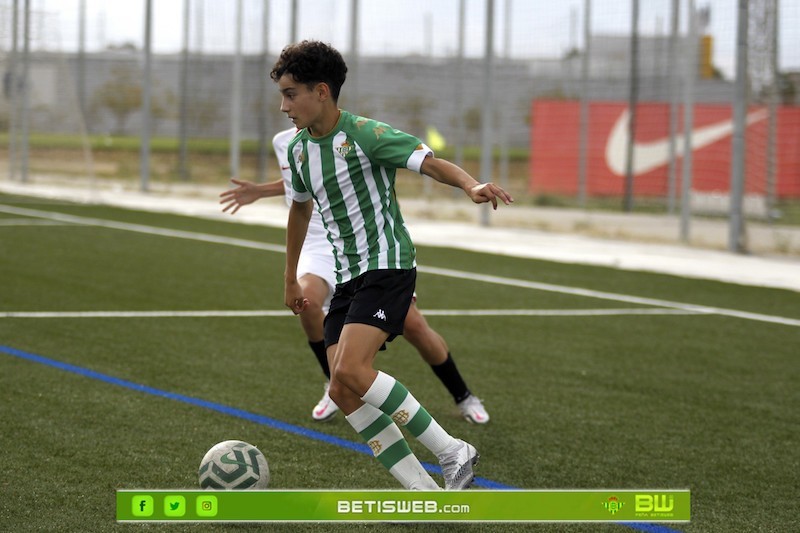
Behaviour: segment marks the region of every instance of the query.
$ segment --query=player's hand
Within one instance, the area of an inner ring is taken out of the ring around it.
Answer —
[[[234,214],[243,206],[254,202],[260,198],[261,194],[257,184],[248,181],[232,178],[231,181],[237,187],[225,191],[220,194],[220,204],[224,204],[223,213],[233,209],[230,214]]]
[[[478,204],[489,202],[493,204],[493,209],[497,210],[498,202],[498,198],[507,205],[508,205],[514,201],[510,194],[496,184],[490,182],[490,183],[479,184],[469,189],[468,194],[472,201]]]
[[[285,297],[284,304],[296,315],[300,314],[307,308],[309,301],[303,294],[302,288],[298,282],[296,280],[292,281],[287,281],[285,285]]]

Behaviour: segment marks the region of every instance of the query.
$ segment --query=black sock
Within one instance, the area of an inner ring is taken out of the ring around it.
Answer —
[[[313,352],[316,357],[323,372],[328,379],[330,379],[330,371],[325,347],[324,340],[318,341],[309,341],[308,343]]]
[[[437,365],[431,365],[432,370],[448,390],[453,397],[455,402],[458,403],[464,400],[471,394],[466,384],[460,374],[449,351],[447,359],[444,363]]]

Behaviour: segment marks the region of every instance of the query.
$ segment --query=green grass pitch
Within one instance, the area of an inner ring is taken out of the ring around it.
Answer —
[[[374,459],[353,451],[182,402],[134,390],[13,355],[12,351],[34,354],[114,378],[247,411],[358,443],[359,439],[340,415],[327,424],[314,423],[309,413],[322,391],[322,377],[293,316],[165,316],[168,311],[282,311],[283,253],[194,239],[173,230],[281,246],[283,230],[225,222],[0,195],[0,466],[0,529],[11,531],[109,531],[124,528],[164,531],[450,531],[448,525],[315,524],[191,525],[117,525],[114,520],[114,490],[121,488],[196,488],[199,460],[218,441],[238,438],[255,444],[268,456],[274,488],[392,489],[397,483]],[[660,275],[473,253],[442,248],[419,247],[418,303],[433,327],[445,337],[471,389],[484,400],[493,420],[486,428],[466,424],[434,375],[406,342],[398,338],[376,364],[403,381],[448,431],[475,444],[482,454],[477,476],[510,487],[534,489],[623,488],[691,488],[692,523],[664,525],[672,531],[788,531],[796,528],[800,430],[800,293]],[[458,531],[630,531],[628,526],[613,524],[460,524]],[[767,320],[684,311],[687,304],[758,314]],[[489,283],[425,270],[440,268],[500,277],[508,283]],[[631,304],[612,295],[634,296],[666,302],[662,305]],[[519,282],[548,283],[564,290],[539,290]],[[425,463],[436,460],[411,439],[412,446]],[[607,294],[602,298],[573,293],[575,287]],[[495,316],[464,316],[470,310],[495,310]],[[64,316],[69,312],[108,312],[108,316]],[[106,225],[76,223],[87,219],[106,221]],[[508,310],[525,310],[529,315],[507,316]],[[158,235],[147,228],[170,230]]]

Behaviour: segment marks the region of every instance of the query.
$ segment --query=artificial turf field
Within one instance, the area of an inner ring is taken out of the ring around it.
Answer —
[[[309,413],[322,392],[323,379],[296,318],[282,308],[282,229],[0,195],[0,446],[0,530],[105,531],[122,529],[180,531],[418,531],[790,531],[796,528],[800,462],[800,294],[788,291],[419,246],[418,302],[432,326],[444,336],[472,391],[484,400],[493,420],[486,427],[466,424],[427,364],[400,338],[378,357],[377,366],[401,380],[445,428],[479,448],[478,487],[488,488],[557,489],[689,488],[692,492],[692,521],[687,524],[362,524],[116,524],[114,490],[124,488],[195,489],[200,458],[218,440],[242,439],[258,446],[269,459],[273,489],[395,489],[398,484],[372,457],[324,439],[330,437],[361,443],[340,413],[331,423],[314,423]],[[298,431],[235,416],[239,411],[263,416]],[[411,438],[411,446],[424,463],[436,460]],[[231,409],[228,413],[186,401],[186,397]]]

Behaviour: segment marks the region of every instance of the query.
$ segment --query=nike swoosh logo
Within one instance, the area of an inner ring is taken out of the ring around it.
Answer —
[[[633,174],[637,175],[645,173],[665,165],[669,162],[669,137],[664,137],[653,141],[641,142],[633,142]],[[621,176],[626,174],[626,147],[628,136],[629,113],[626,108],[619,117],[612,128],[606,144],[605,157],[607,165],[614,174]],[[727,137],[733,133],[733,120],[730,119],[694,129],[691,134],[691,150],[695,151]],[[765,119],[768,115],[767,110],[760,110],[748,114],[745,123],[749,125]],[[681,134],[675,137],[675,152],[677,157],[683,156],[685,149],[685,136]]]
[[[222,456],[221,455],[220,461],[224,464],[229,464],[233,465],[233,464],[247,467],[250,466],[246,463],[234,460],[228,457],[230,453],[231,452],[229,452]]]

